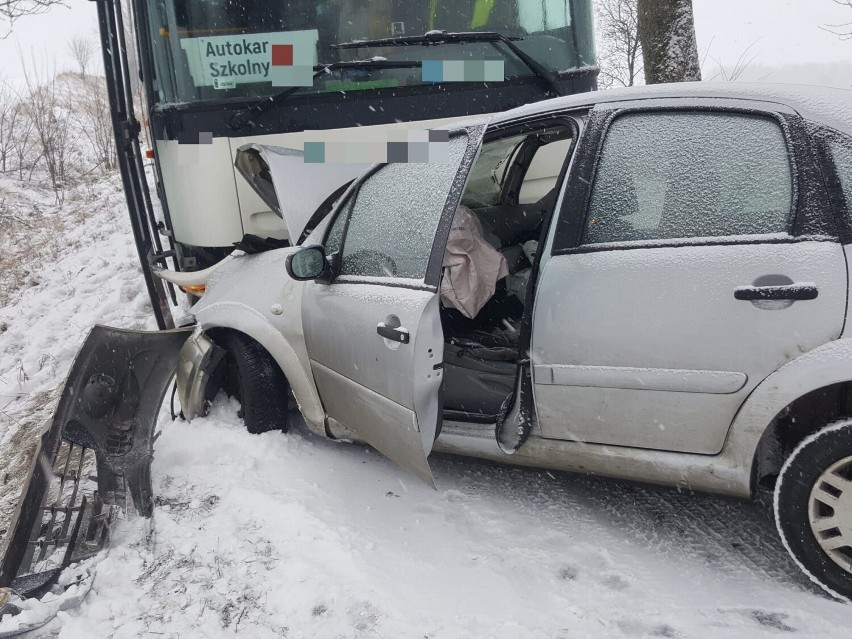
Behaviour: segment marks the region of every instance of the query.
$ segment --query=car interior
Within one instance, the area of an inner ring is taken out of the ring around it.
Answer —
[[[566,123],[555,123],[486,141],[473,168],[450,234],[441,289],[441,317],[444,334],[444,417],[461,421],[494,422],[504,402],[513,394],[521,347],[519,342],[527,297],[527,290],[538,245],[555,206],[558,195],[558,179],[573,147],[574,129]],[[453,277],[457,277],[467,286],[480,288],[474,315],[469,304],[462,310],[453,295]],[[463,241],[453,242],[458,219],[469,221],[468,213],[479,223],[468,224]],[[493,268],[495,253],[501,264],[498,272]],[[494,289],[490,297],[480,293]]]

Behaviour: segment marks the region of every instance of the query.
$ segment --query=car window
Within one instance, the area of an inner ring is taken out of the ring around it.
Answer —
[[[526,134],[497,140],[484,144],[478,158],[471,171],[463,199],[463,204],[474,209],[486,206],[492,206],[500,203],[503,184],[509,166],[519,144],[527,138]]]
[[[829,147],[836,169],[846,204],[847,213],[852,216],[852,146],[836,141],[830,141]]]
[[[387,164],[363,182],[353,205],[343,245],[341,275],[424,279],[438,223],[467,147],[467,135],[457,135],[449,138],[446,161],[417,164]]]
[[[553,190],[571,145],[572,139],[563,139],[541,146],[536,152],[524,176],[519,195],[519,204],[525,204],[537,202]]]
[[[716,112],[631,113],[618,118],[610,128],[604,143],[593,188],[583,239],[584,244],[608,242],[775,233],[787,231],[792,199],[792,177],[784,135],[779,125],[768,117]]]

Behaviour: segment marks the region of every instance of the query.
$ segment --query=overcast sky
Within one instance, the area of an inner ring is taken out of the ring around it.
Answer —
[[[693,0],[699,49],[702,56],[708,52],[706,67],[715,67],[714,59],[731,68],[742,52],[755,42],[752,52],[757,55],[753,65],[764,67],[786,66],[807,63],[845,63],[852,70],[852,40],[840,41],[838,37],[820,29],[820,25],[852,21],[852,9],[837,6],[832,0]],[[97,4],[88,0],[69,0],[70,8],[56,7],[46,14],[22,19],[16,23],[12,34],[0,42],[0,74],[11,80],[20,81],[23,77],[18,50],[22,50],[28,65],[32,57],[55,59],[57,69],[74,68],[67,52],[67,41],[77,33],[97,38]]]

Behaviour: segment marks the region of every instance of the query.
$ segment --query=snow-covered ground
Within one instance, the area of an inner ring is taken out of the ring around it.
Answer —
[[[210,416],[190,423],[173,422],[164,408],[153,471],[157,506],[153,519],[119,522],[109,550],[97,564],[94,586],[81,607],[64,613],[34,637],[90,638],[341,637],[411,638],[738,637],[850,637],[852,607],[828,599],[801,576],[782,548],[766,510],[746,503],[542,471],[506,467],[449,457],[432,459],[438,490],[432,490],[366,447],[324,441],[297,427],[287,434],[247,435],[231,401],[220,397]],[[95,183],[79,203],[87,212],[55,227],[62,240],[53,260],[33,260],[31,275],[0,312],[0,458],[9,469],[10,447],[43,413],[91,324],[97,322],[127,327],[153,327],[118,181],[115,177]],[[2,183],[7,192],[20,188],[13,183]]]

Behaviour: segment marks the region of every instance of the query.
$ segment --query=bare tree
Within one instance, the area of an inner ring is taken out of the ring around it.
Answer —
[[[27,69],[22,58],[22,64],[25,68],[25,73],[27,88],[26,102],[27,114],[32,122],[34,133],[56,197],[57,203],[62,204],[69,178],[69,158],[72,142],[69,114],[73,107],[71,103],[64,103],[58,89],[56,74],[54,69],[47,69],[45,65],[39,67],[34,60],[32,69]]]
[[[67,6],[66,0],[0,0],[0,22],[6,22],[5,36],[11,29],[12,23],[17,19],[25,16],[43,13],[47,11],[52,7],[58,5]]]
[[[0,173],[7,173],[18,172],[18,179],[23,179],[24,173],[31,171],[33,167],[41,158],[36,148],[32,134],[32,124],[20,94],[8,83],[0,82]]]
[[[732,67],[725,66],[721,60],[711,56],[711,58],[716,64],[718,69],[715,75],[710,78],[710,82],[719,79],[726,82],[733,82],[738,80],[758,56],[758,52],[751,51],[758,42],[757,40],[744,49]]]
[[[85,77],[95,52],[95,45],[90,39],[78,34],[72,38],[68,45],[69,51],[79,67],[80,73],[80,77]]]
[[[653,84],[667,82],[700,81],[701,77],[694,23],[692,0],[638,0],[638,30],[643,52],[644,71],[647,84]]]
[[[835,24],[831,24],[820,27],[824,30],[838,36],[842,40],[852,40],[852,21]],[[833,0],[837,4],[852,9],[852,0]]]
[[[598,79],[603,89],[620,86],[632,86],[642,80],[641,46],[638,35],[638,15],[637,0],[598,0],[595,4],[596,17],[598,22],[600,75]]]
[[[12,149],[9,127],[10,116],[15,107],[15,95],[13,89],[4,81],[0,78],[0,173],[6,173],[9,169],[8,161],[11,155]]]
[[[10,166],[10,171],[17,171],[19,180],[23,180],[25,171],[31,176],[33,170],[40,160],[41,156],[33,131],[33,122],[29,117],[24,103],[19,98],[8,116],[8,138],[10,142],[10,155],[15,161],[14,167]]]
[[[103,171],[108,171],[114,169],[117,163],[115,142],[113,136],[111,116],[105,78],[98,76],[90,76],[84,79],[87,89],[85,93],[75,106],[74,116],[90,145],[96,157],[96,166],[100,166]]]

